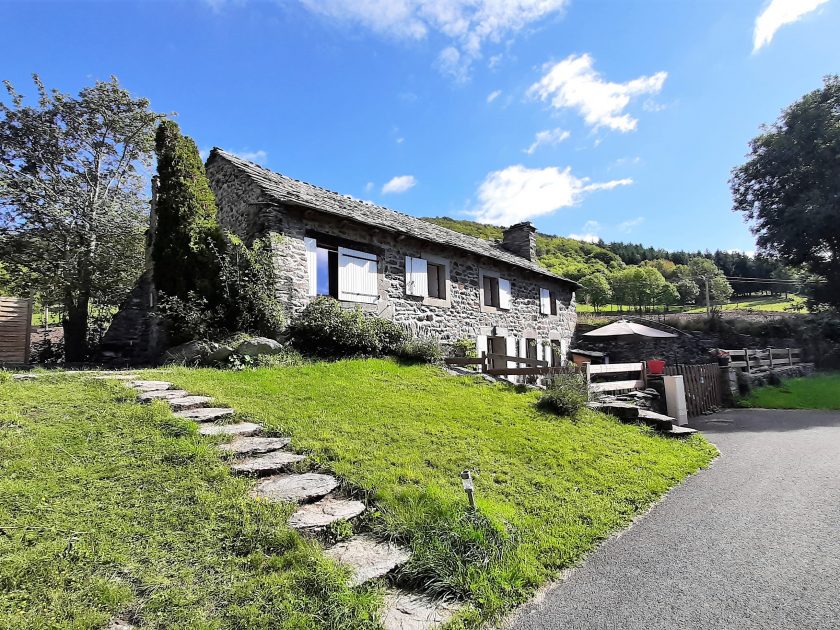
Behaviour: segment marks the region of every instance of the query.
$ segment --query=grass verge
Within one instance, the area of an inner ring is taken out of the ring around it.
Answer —
[[[374,499],[380,511],[370,524],[377,532],[410,545],[414,558],[397,574],[397,580],[439,594],[461,597],[473,605],[458,623],[469,625],[498,617],[528,598],[536,588],[578,561],[600,541],[624,526],[681,479],[709,463],[717,451],[698,435],[683,443],[658,436],[643,427],[624,425],[602,414],[584,410],[575,420],[548,415],[535,408],[536,392],[517,393],[507,386],[487,384],[477,377],[448,377],[438,367],[406,366],[387,360],[353,360],[284,368],[231,371],[177,368],[149,373],[169,379],[190,392],[208,395],[277,433],[292,436],[294,449],[309,453],[319,466],[343,477],[353,489]],[[479,514],[469,514],[458,475],[464,468],[474,471]]]
[[[840,372],[813,375],[809,377],[786,380],[780,386],[766,387],[754,390],[750,397],[746,399],[746,404],[751,407],[785,409],[821,409],[840,410]]]

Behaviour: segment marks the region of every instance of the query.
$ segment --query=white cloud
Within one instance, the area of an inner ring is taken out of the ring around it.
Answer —
[[[755,21],[753,37],[753,52],[757,51],[764,46],[770,44],[776,32],[783,26],[796,22],[805,15],[815,10],[829,0],[771,0]]]
[[[370,181],[365,184],[364,190],[367,193],[371,192],[374,188],[374,182]]]
[[[598,221],[590,220],[583,225],[583,230],[587,232],[591,232],[598,231],[602,228]]]
[[[642,76],[624,83],[617,83],[604,80],[594,68],[594,59],[588,54],[570,56],[562,61],[546,67],[546,71],[543,77],[529,88],[528,94],[543,101],[549,101],[555,109],[570,108],[578,111],[587,124],[595,128],[605,127],[623,132],[634,130],[638,121],[624,111],[634,97],[646,94],[656,94],[660,92],[667,77],[667,72],[661,71],[649,76]]]
[[[543,130],[536,133],[534,141],[532,143],[524,152],[530,155],[534,153],[539,146],[546,145],[555,145],[569,138],[571,134],[569,131],[558,128],[548,130]]]
[[[622,232],[631,232],[634,228],[638,226],[644,222],[644,217],[637,217],[637,218],[629,220],[623,222],[618,225],[618,229]]]
[[[401,176],[396,176],[383,185],[382,190],[382,194],[396,194],[405,192],[414,187],[417,182],[415,177],[411,175],[403,175]]]
[[[482,57],[482,48],[485,43],[498,43],[507,37],[518,32],[530,24],[563,9],[569,0],[300,0],[304,7],[313,12],[338,21],[361,25],[377,33],[398,39],[419,40],[434,32],[441,34],[450,40],[450,44],[440,53],[437,65],[441,71],[459,81],[467,80],[473,62]]]
[[[513,165],[487,175],[477,191],[479,209],[471,213],[481,222],[506,225],[510,225],[535,217],[549,214],[561,208],[573,206],[579,202],[584,194],[598,190],[612,189],[618,186],[633,184],[631,179],[614,180],[601,183],[589,183],[588,178],[578,178],[572,175],[570,166],[562,170],[556,167],[549,167],[541,169],[529,169],[521,165]]]
[[[397,137],[395,141],[398,144],[403,144],[405,139],[403,138],[405,137]]]
[[[230,151],[235,155],[242,159],[263,165],[267,161],[268,153],[264,150],[256,150],[254,151],[246,150],[240,151]]]
[[[486,101],[489,105],[491,103],[495,100],[502,94],[502,90],[496,90],[492,92],[486,97]]]
[[[568,234],[568,238],[585,242],[592,243],[597,243],[601,240],[599,236],[593,233],[577,234]]]

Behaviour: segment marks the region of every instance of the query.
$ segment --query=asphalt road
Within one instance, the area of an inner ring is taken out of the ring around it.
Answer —
[[[547,629],[730,629],[793,630],[840,629],[840,412],[763,410],[730,410],[694,423],[722,453],[710,468],[688,479],[624,533],[605,542],[585,563],[518,612],[509,627],[516,630]]]

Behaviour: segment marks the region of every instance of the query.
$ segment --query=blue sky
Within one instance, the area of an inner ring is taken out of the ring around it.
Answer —
[[[71,92],[113,74],[136,95],[147,96],[158,111],[171,112],[203,150],[218,145],[285,174],[419,216],[445,215],[506,224],[529,218],[542,232],[638,242],[671,249],[754,249],[754,240],[739,216],[730,211],[729,170],[743,161],[749,139],[799,96],[820,86],[823,75],[840,72],[840,0],[635,1],[627,0],[245,0],[0,2],[2,76],[26,94],[32,94],[30,74],[37,71],[48,86]]]

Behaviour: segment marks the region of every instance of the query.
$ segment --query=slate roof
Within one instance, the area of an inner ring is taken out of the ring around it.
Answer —
[[[276,173],[218,148],[213,148],[207,164],[216,159],[223,159],[235,166],[257,183],[267,196],[279,202],[310,208],[326,213],[350,219],[388,231],[406,234],[419,239],[438,244],[443,244],[509,264],[535,273],[571,284],[576,288],[581,287],[578,283],[553,273],[536,263],[514,254],[503,248],[498,243],[466,235],[369,202],[363,201]]]

